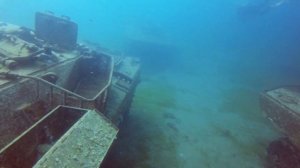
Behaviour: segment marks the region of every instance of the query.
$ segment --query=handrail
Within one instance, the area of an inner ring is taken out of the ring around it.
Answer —
[[[101,92],[103,92],[110,86],[112,79],[114,68],[114,57],[111,56],[107,54],[104,54],[107,56],[111,59],[110,64],[110,70],[109,79],[107,83],[99,93],[95,96],[94,96],[93,100],[94,100],[99,96],[101,96],[99,95],[103,93]]]
[[[106,85],[99,91],[97,95],[96,95],[92,98],[86,98],[78,94],[68,90],[60,86],[56,85],[41,78],[34,76],[27,75],[23,75],[8,73],[1,73],[4,75],[8,77],[9,78],[27,78],[35,80],[46,84],[50,86],[51,87],[55,88],[73,96],[85,101],[93,101],[97,99],[110,85],[112,80],[113,71],[114,67],[114,58],[111,56],[106,54],[104,55],[108,57],[111,59],[110,64],[110,72],[108,81]]]

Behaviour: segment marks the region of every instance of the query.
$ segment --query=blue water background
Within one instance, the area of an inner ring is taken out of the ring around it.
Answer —
[[[299,84],[300,60],[300,2],[292,0],[261,15],[254,14],[249,18],[243,18],[237,14],[237,9],[251,0],[211,0],[207,1],[199,0],[153,0],[149,1],[129,0],[69,0],[59,1],[50,0],[28,1],[14,0],[0,0],[0,12],[1,20],[12,23],[34,28],[34,11],[52,11],[57,14],[70,16],[79,26],[79,40],[94,42],[123,54],[136,56],[141,58],[143,65],[142,81],[137,91],[132,110],[117,147],[111,155],[113,163],[106,163],[111,167],[217,167],[263,167],[265,158],[265,149],[269,142],[280,135],[260,111],[259,104],[259,93],[264,90],[281,86]]]

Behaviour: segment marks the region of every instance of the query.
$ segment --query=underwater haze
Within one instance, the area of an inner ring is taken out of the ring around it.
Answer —
[[[120,134],[103,167],[112,168],[253,168],[263,168],[266,160],[266,148],[271,141],[282,136],[265,117],[262,113],[259,104],[259,95],[262,91],[285,85],[300,85],[300,1],[296,0],[187,0],[46,0],[0,0],[0,20],[28,27],[34,29],[34,15],[36,11],[51,11],[58,15],[66,15],[79,25],[79,42],[96,43],[103,47],[125,55],[139,57],[143,63],[142,78],[140,84],[137,89],[130,113],[120,130]]]

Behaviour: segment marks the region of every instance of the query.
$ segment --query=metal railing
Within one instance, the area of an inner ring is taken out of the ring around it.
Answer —
[[[55,90],[58,90],[62,95],[62,103],[60,104],[56,104],[56,106],[59,105],[68,105],[67,101],[69,98],[76,99],[79,101],[79,107],[82,108],[85,102],[86,103],[91,103],[95,107],[97,104],[97,102],[101,102],[103,104],[105,104],[107,95],[107,90],[111,83],[113,74],[114,64],[114,59],[112,56],[105,54],[110,60],[109,70],[109,74],[108,79],[104,87],[92,98],[87,98],[66,89],[60,86],[54,84],[46,80],[39,77],[27,75],[22,75],[10,73],[1,73],[0,75],[1,75],[8,79],[12,79],[27,78],[36,81],[36,100],[39,100],[41,92],[40,87],[41,83],[49,87],[49,101],[51,106],[54,106],[54,94]],[[98,101],[97,101],[99,97],[102,100]]]

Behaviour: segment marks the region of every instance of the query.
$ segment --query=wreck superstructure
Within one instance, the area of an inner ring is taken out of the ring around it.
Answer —
[[[6,23],[0,23],[0,150],[0,167],[99,167],[116,136],[118,132],[118,126],[122,121],[129,109],[135,89],[139,81],[140,62],[136,58],[119,56],[110,53],[97,50],[85,45],[77,44],[77,24],[64,17],[57,17],[50,13],[36,13],[35,30],[30,29]]]

